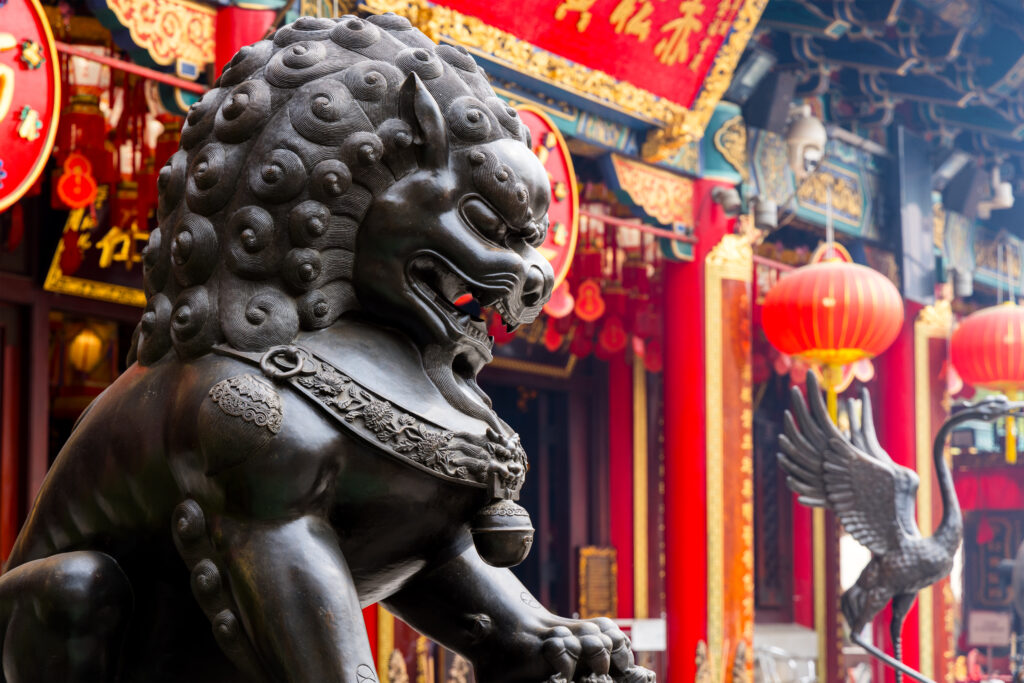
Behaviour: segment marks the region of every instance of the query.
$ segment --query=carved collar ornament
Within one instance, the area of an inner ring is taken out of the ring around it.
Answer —
[[[496,498],[517,500],[525,478],[527,457],[515,432],[505,438],[492,430],[484,437],[450,431],[383,397],[308,350],[298,346],[277,346],[261,354],[240,351],[224,345],[214,346],[214,352],[257,365],[267,380],[288,385],[357,437],[406,464],[448,481],[490,490]],[[280,400],[267,382],[250,374],[221,381],[211,389],[210,397],[226,413],[244,418],[275,433],[280,429],[282,417]]]

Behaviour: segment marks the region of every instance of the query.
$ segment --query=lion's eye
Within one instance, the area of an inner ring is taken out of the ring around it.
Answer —
[[[481,200],[471,198],[463,202],[462,211],[465,220],[485,237],[500,244],[504,244],[507,234],[507,224],[497,213]]]

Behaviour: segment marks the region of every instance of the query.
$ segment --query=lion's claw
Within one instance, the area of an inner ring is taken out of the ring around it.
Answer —
[[[635,665],[629,640],[611,619],[596,619],[589,621],[567,622],[550,628],[542,635],[541,652],[545,660],[554,672],[544,683],[655,683],[654,673]]]
[[[656,683],[656,678],[654,672],[638,666],[634,666],[624,671],[622,679],[623,683]]]

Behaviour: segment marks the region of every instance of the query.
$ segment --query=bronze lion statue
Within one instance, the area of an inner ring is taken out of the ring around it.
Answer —
[[[86,410],[50,471],[0,579],[3,675],[9,683],[37,681],[377,681],[360,607],[380,601],[394,614],[472,662],[480,682],[654,681],[653,673],[635,665],[628,640],[610,620],[566,620],[543,609],[507,568],[525,557],[534,533],[525,512],[516,502],[527,463],[516,433],[496,415],[474,378],[491,357],[491,343],[478,308],[495,309],[510,328],[534,320],[553,289],[552,270],[535,248],[545,236],[551,187],[515,111],[498,98],[465,50],[435,44],[398,15],[370,17],[302,18],[237,54],[214,86],[189,112],[178,150],[160,173],[158,220],[144,255],[146,306],[129,355],[130,368]]]

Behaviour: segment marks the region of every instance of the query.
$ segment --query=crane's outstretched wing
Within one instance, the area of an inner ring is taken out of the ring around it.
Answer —
[[[808,400],[806,404],[799,390],[794,387],[792,403],[796,421],[788,410],[784,417],[784,434],[780,436],[779,462],[788,475],[787,483],[805,505],[830,508],[834,511],[848,533],[875,555],[883,555],[899,545],[904,537],[920,535],[913,520],[918,479],[914,472],[894,463],[879,445],[874,430],[869,396],[865,393],[862,425],[851,410],[851,436],[847,437],[834,425],[828,415],[815,378],[809,372],[807,384]]]

